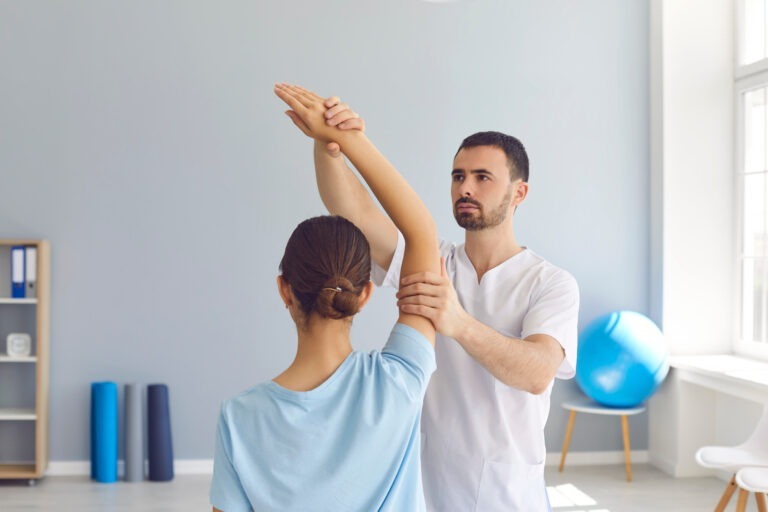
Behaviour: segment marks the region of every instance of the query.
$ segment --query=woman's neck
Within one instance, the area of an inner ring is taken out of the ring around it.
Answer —
[[[283,387],[295,391],[308,391],[317,387],[327,380],[340,366],[352,351],[350,337],[351,321],[343,319],[339,320],[327,319],[311,316],[304,328],[297,326],[298,336],[297,353],[291,365],[272,381]]]

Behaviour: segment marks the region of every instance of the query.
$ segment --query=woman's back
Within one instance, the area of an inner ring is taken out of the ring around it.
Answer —
[[[426,338],[414,329],[398,323],[394,328],[384,349],[368,353],[353,351],[329,378],[317,388],[302,392],[286,389],[271,381],[260,384],[226,402],[222,407],[217,436],[217,451],[228,456],[217,458],[211,497],[225,511],[245,510],[242,503],[251,503],[253,510],[302,511],[423,510],[424,502],[420,484],[419,431],[421,404],[428,380],[435,367],[434,351]]]

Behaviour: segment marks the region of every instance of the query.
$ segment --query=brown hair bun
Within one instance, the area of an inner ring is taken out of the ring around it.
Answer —
[[[356,314],[359,308],[359,293],[348,279],[343,277],[335,277],[325,282],[323,287],[318,294],[315,303],[315,309],[321,316],[338,319],[350,316]]]

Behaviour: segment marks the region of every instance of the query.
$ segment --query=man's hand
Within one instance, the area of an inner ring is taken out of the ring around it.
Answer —
[[[326,123],[330,126],[335,126],[343,130],[354,130],[365,131],[365,122],[358,114],[351,110],[347,104],[341,103],[339,96],[332,96],[323,102],[327,109],[325,113]],[[328,155],[335,158],[341,156],[340,146],[334,142],[330,142],[325,145],[325,150]]]
[[[470,317],[459,303],[456,292],[446,273],[445,260],[441,258],[441,275],[425,272],[410,275],[402,278],[400,288],[397,294],[398,306],[402,312],[422,316],[430,320],[439,333],[454,339],[458,338]]]
[[[325,100],[324,104],[327,109],[325,113],[326,123],[330,126],[336,126],[341,129],[346,130],[354,130],[365,131],[365,123],[363,119],[346,104],[341,102],[340,97],[334,96]]]

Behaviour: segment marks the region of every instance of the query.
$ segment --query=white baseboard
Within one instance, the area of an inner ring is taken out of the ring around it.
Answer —
[[[90,461],[51,461],[46,472],[46,476],[90,476]],[[183,459],[174,461],[174,475],[208,475],[212,474],[213,468],[213,459]],[[118,461],[118,475],[123,476],[123,460]]]
[[[624,464],[624,451],[601,451],[599,452],[569,452],[566,459],[566,466],[605,465]],[[45,475],[52,476],[85,476],[90,475],[90,461],[51,461]],[[212,474],[213,468],[213,459],[181,459],[174,461],[174,473],[178,475],[205,475]],[[649,459],[647,450],[631,451],[631,459],[633,463],[647,463]],[[547,453],[546,466],[556,466],[560,464],[561,452]],[[123,475],[123,461],[118,461],[118,474]]]
[[[568,452],[566,459],[565,466],[606,465],[625,464],[624,451],[600,451],[598,452]],[[649,455],[647,450],[635,450],[630,451],[631,463],[649,463]],[[559,466],[562,452],[552,452],[546,455],[546,466]]]
[[[677,477],[677,468],[675,464],[666,458],[659,457],[658,454],[651,456],[649,453],[649,460],[648,462],[668,475],[675,477]]]

